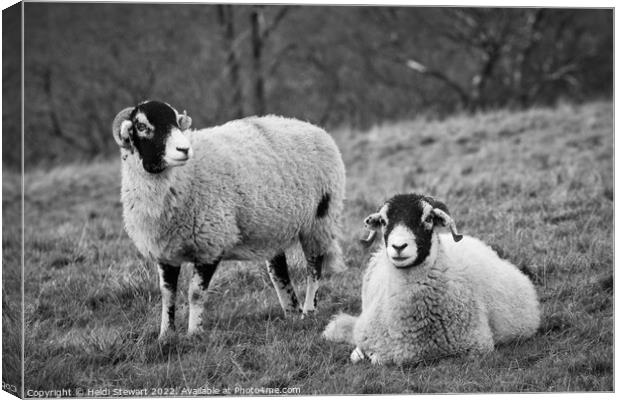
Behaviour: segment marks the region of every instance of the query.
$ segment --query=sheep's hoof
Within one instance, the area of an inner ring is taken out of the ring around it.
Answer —
[[[188,328],[187,335],[189,337],[197,337],[201,336],[204,332],[204,328],[202,326],[198,326],[193,328]]]
[[[353,351],[350,356],[350,359],[353,364],[355,364],[365,359],[365,356],[362,350],[358,347],[356,347]]]
[[[383,363],[380,359],[376,354],[370,354],[368,355],[370,359],[372,365],[379,365],[379,366],[383,365]]]
[[[316,310],[307,310],[302,312],[301,319],[304,319],[315,316],[315,314]]]
[[[173,330],[168,330],[164,331],[161,331],[158,337],[158,342],[163,343],[167,343],[171,341],[176,335],[176,332]]]
[[[284,316],[285,318],[294,317],[302,314],[302,309],[300,308],[295,308],[293,309],[288,309],[284,310]]]

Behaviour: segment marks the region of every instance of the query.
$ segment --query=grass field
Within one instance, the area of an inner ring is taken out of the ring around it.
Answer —
[[[319,294],[319,313],[311,319],[284,319],[263,263],[222,263],[211,285],[207,311],[209,328],[203,336],[190,339],[184,336],[187,321],[186,292],[190,270],[182,270],[177,319],[180,337],[163,346],[156,341],[160,312],[156,267],[140,257],[123,229],[121,218],[119,160],[89,165],[75,165],[28,173],[25,178],[25,389],[94,388],[157,389],[209,388],[213,389],[262,387],[299,388],[301,394],[440,392],[613,391],[613,106],[607,102],[518,112],[500,111],[468,116],[457,116],[441,121],[423,119],[383,125],[361,133],[344,129],[333,132],[344,156],[348,178],[343,244],[349,271],[328,276]],[[482,238],[533,278],[542,304],[543,322],[538,334],[530,340],[502,346],[481,357],[453,357],[408,367],[350,365],[350,346],[325,342],[319,335],[330,317],[338,311],[360,311],[360,282],[367,254],[356,241],[363,236],[362,219],[393,193],[423,191],[446,201],[461,232]],[[19,176],[4,175],[5,224],[11,224],[19,210]],[[17,229],[3,240],[4,254],[19,254],[19,238]],[[292,272],[299,291],[303,289],[301,267]],[[18,264],[18,256],[5,260],[5,269]],[[4,308],[16,309],[10,298]],[[17,283],[18,271],[8,279]]]

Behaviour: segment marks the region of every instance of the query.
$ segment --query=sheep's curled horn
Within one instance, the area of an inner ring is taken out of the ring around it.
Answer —
[[[369,216],[365,219],[364,223],[366,227],[370,232],[368,237],[365,239],[360,239],[360,243],[365,247],[368,247],[372,245],[377,234],[377,228],[373,228],[373,219],[375,219],[380,215],[381,209],[378,212]],[[384,206],[383,205],[382,210]]]
[[[371,231],[366,239],[360,239],[360,243],[366,247],[369,247],[373,243],[377,233],[375,230]]]
[[[442,220],[444,226],[448,227],[452,234],[454,241],[457,242],[461,240],[464,237],[458,233],[455,222],[449,214],[447,206],[442,202],[437,200],[432,197],[428,196],[424,196],[424,200],[432,207],[431,213],[436,217]]]
[[[438,208],[435,208],[431,211],[434,215],[443,220],[444,224],[450,229],[453,238],[455,242],[460,241],[463,237],[463,235],[459,234],[456,228],[456,225],[454,221],[447,213],[442,210]]]
[[[127,123],[132,124],[129,120],[131,114],[133,110],[133,107],[128,107],[119,112],[114,119],[112,124],[112,128],[113,136],[118,145],[121,147],[129,149],[131,148],[131,143],[127,130],[123,130],[122,127],[123,123]]]

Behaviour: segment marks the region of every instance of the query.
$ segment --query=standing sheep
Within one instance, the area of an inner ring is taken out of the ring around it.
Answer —
[[[332,138],[322,129],[305,122],[273,116],[244,118],[210,129],[188,130],[192,119],[162,102],[148,101],[121,111],[113,121],[113,136],[120,148],[122,161],[122,178],[121,197],[126,231],[142,255],[158,263],[162,305],[160,340],[174,329],[175,300],[180,267],[185,261],[194,264],[189,291],[189,314],[188,335],[203,331],[203,313],[208,285],[219,263],[224,260],[267,260],[267,268],[285,314],[301,312],[306,314],[315,310],[317,292],[322,271],[326,268],[344,269],[340,247],[337,241],[340,215],[343,207],[345,172],[340,153]],[[303,309],[299,304],[289,277],[285,251],[299,241],[307,260],[307,289]]]
[[[478,239],[458,234],[453,220],[444,204],[430,197],[413,194],[392,196],[378,211],[365,219],[365,225],[372,233],[364,242],[370,246],[379,231],[383,234],[383,245],[372,255],[363,279],[362,294],[362,311],[359,317],[343,314],[336,316],[328,325],[322,335],[329,340],[345,342],[357,346],[351,355],[351,360],[356,363],[368,356],[373,363],[405,363],[431,359],[466,352],[486,352],[492,350],[495,344],[532,336],[540,324],[539,306],[535,290],[529,279],[512,264],[499,258],[493,250]],[[452,235],[437,231],[449,228]]]

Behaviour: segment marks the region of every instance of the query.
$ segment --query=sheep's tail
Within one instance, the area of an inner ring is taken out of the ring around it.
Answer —
[[[322,335],[327,340],[338,342],[343,342],[355,345],[353,338],[353,329],[358,318],[348,314],[340,313],[333,317],[325,329]]]
[[[322,270],[325,271],[337,272],[341,272],[346,271],[347,267],[344,261],[342,250],[337,240],[338,239],[333,239],[331,243],[329,248],[325,254],[323,260]]]

